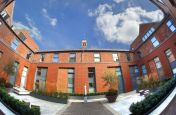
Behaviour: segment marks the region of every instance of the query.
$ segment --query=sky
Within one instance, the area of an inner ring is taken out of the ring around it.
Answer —
[[[137,37],[139,30],[139,24],[143,23],[156,22],[162,20],[163,14],[155,5],[148,0],[16,0],[14,10],[14,24],[17,29],[26,29],[29,31],[31,36],[36,42],[39,46],[41,50],[52,50],[73,49],[77,49],[81,48],[81,43],[82,39],[86,39],[88,43],[88,48],[109,49],[129,49],[130,43]]]

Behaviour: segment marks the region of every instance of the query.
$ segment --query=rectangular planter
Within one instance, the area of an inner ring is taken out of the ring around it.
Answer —
[[[46,96],[36,94],[32,93],[30,93],[30,96],[43,100],[45,100],[51,102],[59,103],[66,104],[68,103],[68,99],[58,98]]]

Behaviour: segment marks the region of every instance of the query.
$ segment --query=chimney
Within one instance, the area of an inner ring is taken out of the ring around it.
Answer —
[[[87,47],[87,40],[83,39],[85,40],[82,40],[82,49],[86,49]]]

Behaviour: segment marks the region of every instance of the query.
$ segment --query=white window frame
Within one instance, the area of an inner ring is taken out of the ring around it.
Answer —
[[[59,61],[59,54],[58,53],[54,53],[53,57],[53,61],[51,62],[56,63]]]
[[[94,53],[94,62],[100,62],[101,61],[100,54],[101,53]]]
[[[113,53],[112,55],[113,59],[114,62],[118,62],[119,60],[118,54],[117,53]]]
[[[176,27],[173,22],[172,20],[168,20],[166,23],[167,27],[173,32],[175,32],[176,31]]]
[[[152,43],[154,47],[160,46],[158,45],[160,44],[156,37],[153,37],[151,40]]]
[[[17,38],[14,38],[12,42],[11,43],[11,48],[14,50],[16,50],[20,42]]]

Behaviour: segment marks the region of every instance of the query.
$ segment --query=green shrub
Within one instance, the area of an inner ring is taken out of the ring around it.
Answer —
[[[6,81],[4,78],[0,78],[0,87],[5,87]]]
[[[21,115],[40,115],[40,107],[34,109],[29,107],[29,104],[23,101],[24,102],[17,100],[19,99],[16,99],[8,94],[4,88],[0,88],[0,99],[15,111],[19,113]]]
[[[151,95],[147,96],[145,99],[140,102],[135,103],[134,105],[134,103],[129,107],[131,108],[129,108],[133,115],[140,115],[144,114],[158,104],[171,90],[175,85],[176,83],[176,79],[174,78],[170,80],[167,81],[167,83],[166,81],[164,85],[160,87],[160,91]]]

